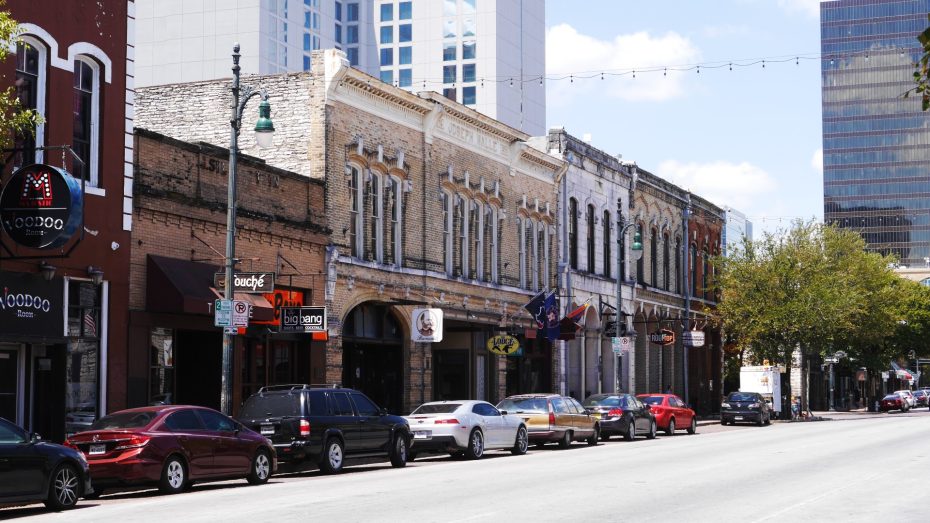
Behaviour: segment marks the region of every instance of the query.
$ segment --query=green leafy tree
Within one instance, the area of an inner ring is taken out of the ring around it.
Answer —
[[[0,93],[0,148],[9,148],[14,142],[16,135],[34,135],[36,127],[42,120],[34,110],[24,110],[17,95],[16,86],[8,88]],[[8,10],[0,10],[0,62],[6,61],[10,49],[15,49],[15,45],[20,33],[19,25],[12,17]],[[8,78],[3,78],[3,83],[8,85],[16,83]],[[5,7],[5,1],[0,0],[0,8]]]

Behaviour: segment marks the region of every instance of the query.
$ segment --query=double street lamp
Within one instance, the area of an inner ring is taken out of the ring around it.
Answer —
[[[634,223],[625,224],[622,200],[618,199],[617,214],[618,233],[617,238],[617,263],[616,296],[617,301],[615,331],[615,336],[619,338],[621,334],[621,321],[625,322],[625,317],[622,306],[622,295],[624,252],[626,243],[625,239],[628,230],[638,224]],[[631,248],[633,260],[638,261],[643,254],[643,249],[640,230],[635,231]],[[615,388],[619,393],[621,379],[620,356],[616,354],[614,363],[615,375]],[[636,272],[632,271],[632,286],[631,303],[635,298]]]
[[[241,127],[242,117],[245,106],[250,99],[260,95],[262,99],[259,105],[259,116],[254,129],[259,147],[264,148],[272,147],[274,127],[270,117],[270,104],[265,89],[257,90],[249,86],[240,87],[239,44],[235,43],[233,49],[233,83],[231,89],[233,97],[231,117],[230,121],[231,129],[227,202],[227,218],[224,297],[227,302],[234,299],[234,267],[236,263],[235,253],[236,209],[237,202],[236,185],[238,151],[238,139]],[[223,414],[232,415],[233,382],[233,361],[234,335],[228,327],[223,334],[221,407]]]

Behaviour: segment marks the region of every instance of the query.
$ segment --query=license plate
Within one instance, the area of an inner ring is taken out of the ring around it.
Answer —
[[[414,431],[414,439],[427,439],[431,438],[431,431]]]
[[[106,453],[106,446],[102,444],[97,445],[91,445],[89,448],[89,455],[98,455]]]
[[[263,435],[272,435],[276,432],[273,425],[261,425],[260,429],[260,433]]]
[[[737,420],[743,420],[743,416],[735,416],[734,419]]]

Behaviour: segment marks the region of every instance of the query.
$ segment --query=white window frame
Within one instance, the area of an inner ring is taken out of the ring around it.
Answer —
[[[35,133],[35,142],[36,146],[35,157],[36,163],[44,163],[44,150],[38,148],[45,146],[46,104],[48,72],[48,63],[49,47],[46,43],[32,35],[22,35],[20,38],[24,44],[29,45],[36,49],[38,54],[38,75],[36,101],[36,112],[41,118],[42,122],[36,126]]]
[[[384,240],[383,203],[384,179],[380,173],[370,171],[370,182],[378,185],[373,189],[371,197],[372,201],[371,209],[374,222],[374,260],[378,263],[383,263],[384,259]]]
[[[440,201],[444,207],[445,219],[443,227],[444,260],[446,274],[450,276],[453,274],[453,255],[454,213],[454,195],[447,191],[442,191]]]
[[[469,228],[472,202],[463,196],[460,196],[462,203],[462,225],[460,233],[461,256],[462,260],[461,265],[462,275],[465,279],[469,277],[469,241]]]
[[[361,167],[354,164],[350,164],[351,176],[355,178],[356,191],[355,200],[356,211],[353,211],[350,206],[350,213],[355,212],[357,215],[355,226],[355,245],[353,246],[354,254],[357,259],[364,259],[364,236],[365,210],[364,206],[365,196],[365,184],[362,177],[364,171]]]
[[[86,167],[88,171],[87,189],[100,189],[99,170],[99,146],[100,112],[99,104],[101,83],[100,84],[101,69],[100,65],[89,55],[85,55],[81,54],[74,57],[75,62],[79,61],[88,65],[91,69],[93,73],[91,100],[90,145],[90,160]],[[94,191],[88,190],[87,192],[91,193]]]
[[[478,223],[476,225],[475,253],[476,277],[477,280],[484,280],[484,238],[485,216],[486,208],[484,204],[477,200],[474,204],[477,210]]]
[[[392,215],[392,229],[394,237],[393,243],[390,247],[392,250],[395,265],[402,266],[402,234],[403,230],[402,223],[402,211],[404,181],[394,175],[390,177],[393,185],[394,199],[394,207]]]

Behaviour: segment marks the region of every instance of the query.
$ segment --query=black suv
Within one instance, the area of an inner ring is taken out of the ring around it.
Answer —
[[[280,385],[264,387],[245,401],[237,418],[243,424],[270,439],[274,446],[280,464],[297,466],[307,463],[316,463],[324,473],[339,473],[348,458],[388,457],[394,467],[402,467],[406,465],[411,433],[407,421],[399,416],[390,415],[358,390],[334,387],[326,388],[309,385]]]

